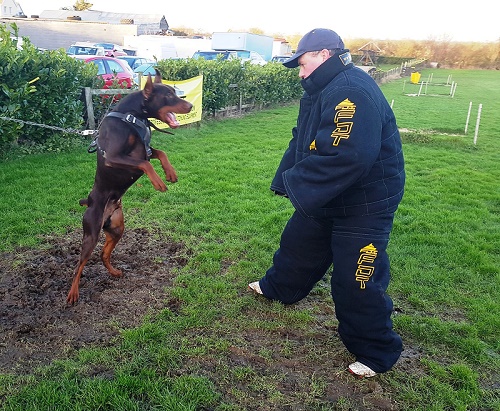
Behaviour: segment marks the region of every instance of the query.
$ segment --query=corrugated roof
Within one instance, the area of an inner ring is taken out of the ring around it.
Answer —
[[[168,23],[167,23],[164,15],[158,14],[121,13],[108,12],[93,10],[78,11],[72,10],[45,10],[38,16],[42,19],[65,20],[69,17],[79,16],[82,21],[88,21],[118,24],[123,20],[130,19],[134,21],[134,24],[166,24],[168,29]]]

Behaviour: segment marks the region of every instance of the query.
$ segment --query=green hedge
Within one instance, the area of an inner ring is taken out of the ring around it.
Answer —
[[[205,115],[213,115],[219,110],[239,104],[241,97],[243,104],[254,104],[259,107],[263,107],[275,104],[285,103],[300,98],[303,92],[298,75],[298,69],[291,70],[286,68],[280,63],[269,63],[263,66],[256,65],[246,62],[242,65],[239,61],[191,59],[170,59],[159,61],[158,67],[164,78],[170,80],[183,80],[203,74],[204,78],[203,87],[203,111]]]
[[[67,56],[64,50],[39,51],[27,38],[23,38],[22,47],[17,47],[18,30],[14,23],[9,27],[0,24],[0,117],[16,119],[68,129],[83,129],[85,125],[85,113],[82,92],[84,87],[101,87],[96,80],[97,68]],[[243,64],[236,60],[230,61],[211,61],[188,59],[176,60],[160,60],[157,66],[166,80],[184,80],[203,74],[203,116],[214,116],[218,110],[237,105],[241,102],[261,107],[290,102],[299,98],[303,93],[298,76],[298,69],[288,70],[279,63],[269,63],[264,66],[253,65],[247,62]],[[0,119],[0,150],[21,144],[27,146],[40,145],[56,151],[65,140],[61,138],[61,132],[46,128]],[[101,97],[95,109],[100,113],[104,107],[109,108]],[[70,134],[65,134],[66,139],[70,139]]]
[[[83,86],[91,86],[95,78],[97,71],[94,66],[85,64],[67,56],[64,50],[50,51],[40,51],[30,43],[29,38],[23,38],[22,45],[18,46],[17,36],[18,32],[16,25],[12,23],[10,31],[5,25],[0,25],[0,116],[50,125],[65,128],[81,128],[83,123],[83,102],[81,98],[81,91]],[[45,144],[52,139],[60,137],[60,133],[55,134],[53,130],[4,120],[0,120],[0,147],[4,148],[23,140],[35,144]]]

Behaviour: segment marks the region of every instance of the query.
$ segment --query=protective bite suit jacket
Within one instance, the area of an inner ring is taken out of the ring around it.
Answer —
[[[296,127],[292,131],[292,138],[279,166],[271,185],[271,190],[288,196],[298,212],[305,217],[323,218],[358,215],[367,215],[383,212],[394,212],[403,196],[405,178],[403,154],[400,137],[393,112],[385,97],[373,79],[366,73],[352,64],[348,50],[343,50],[327,60],[301,83],[305,91],[300,102],[300,109]]]

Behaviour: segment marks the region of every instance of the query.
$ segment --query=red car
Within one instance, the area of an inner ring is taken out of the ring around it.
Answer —
[[[125,61],[110,57],[102,56],[96,56],[83,59],[84,63],[89,63],[96,64],[98,68],[98,72],[97,75],[103,79],[105,83],[104,88],[110,88],[115,80],[119,83],[122,88],[131,88],[133,85],[133,80],[134,74],[127,62]]]

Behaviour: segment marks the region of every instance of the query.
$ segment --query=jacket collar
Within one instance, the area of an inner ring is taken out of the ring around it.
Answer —
[[[352,59],[349,50],[342,50],[328,59],[311,73],[311,75],[305,79],[301,80],[301,84],[306,93],[310,95],[314,94],[320,91],[336,76],[341,72],[353,66]]]

